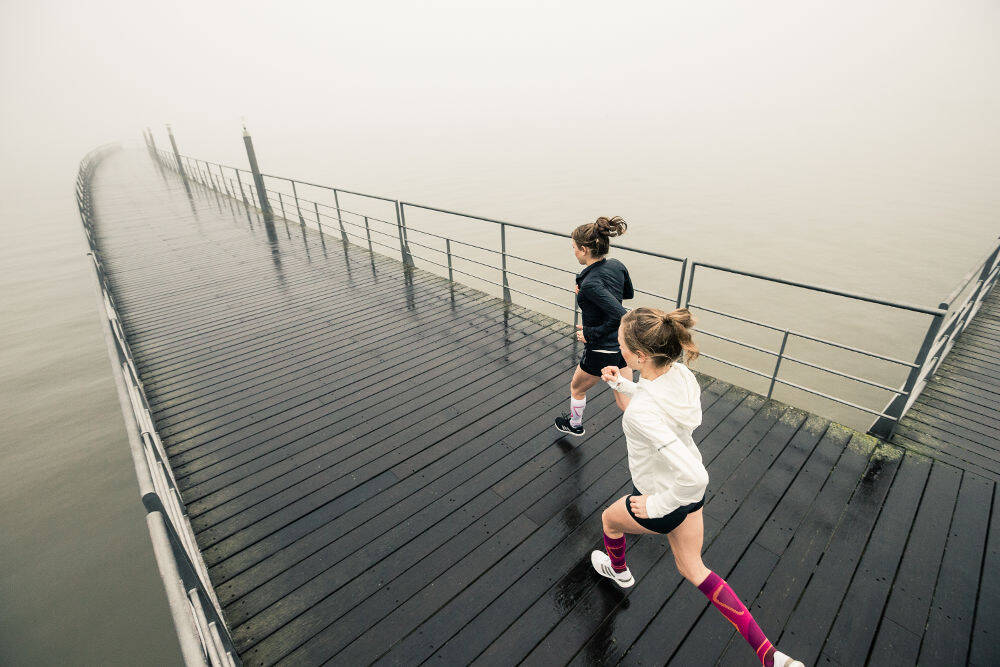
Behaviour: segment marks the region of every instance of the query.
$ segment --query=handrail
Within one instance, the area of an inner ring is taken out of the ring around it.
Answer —
[[[944,313],[943,308],[929,308],[876,297],[843,291],[823,286],[813,285],[731,268],[705,262],[695,261],[692,265],[692,271],[699,266],[711,269],[780,284],[857,300],[935,316]],[[689,290],[688,296],[689,300],[691,295]]]
[[[96,293],[114,378],[119,396],[142,502],[147,511],[146,520],[158,569],[162,578],[185,665],[192,666],[234,667],[240,663],[192,529],[165,449],[151,418],[149,405],[100,260],[100,252],[95,241],[94,214],[90,185],[95,168],[109,154],[119,148],[116,143],[92,150],[81,161],[76,184],[77,202],[92,261]]]
[[[773,369],[768,372],[757,371],[731,361],[702,353],[704,357],[770,380],[767,397],[771,397],[776,384],[788,386],[835,402],[877,417],[868,432],[879,437],[891,437],[899,421],[913,403],[960,331],[964,329],[978,305],[967,300],[960,309],[946,308],[950,303],[942,302],[937,308],[924,306],[795,281],[617,244],[613,248],[680,263],[676,297],[668,297],[652,292],[637,291],[654,297],[761,327],[782,335],[780,350],[776,352],[727,336],[702,329],[702,333],[776,358]],[[458,273],[500,288],[507,303],[515,293],[574,313],[574,325],[580,321],[575,299],[571,308],[532,293],[510,287],[509,276],[517,277],[551,289],[571,291],[550,282],[508,270],[508,260],[518,260],[565,273],[573,272],[507,252],[506,229],[517,229],[559,238],[571,238],[569,234],[483,216],[269,174],[259,176],[291,183],[292,193],[264,187],[264,197],[277,194],[284,213],[284,197],[294,198],[300,224],[307,224],[299,203],[312,204],[316,211],[314,224],[323,232],[319,206],[335,213],[344,243],[349,243],[348,236],[359,236],[345,232],[343,224],[362,225],[343,221],[344,213],[364,218],[369,247],[372,251],[371,231],[398,239],[398,247],[380,243],[373,244],[390,249],[397,247],[405,265],[413,266],[412,246],[447,256],[447,265],[423,256],[415,258],[428,265],[447,269],[450,280]],[[923,342],[912,361],[908,361],[730,313],[692,301],[696,271],[699,267],[814,292],[924,315],[931,317]],[[898,387],[870,378],[860,377],[784,353],[790,337],[814,342],[885,362],[906,370],[908,376]],[[500,229],[500,250],[489,248],[409,226],[405,214],[407,208],[439,213],[497,225]],[[780,378],[783,360],[835,377],[855,382],[889,394],[888,402],[882,411]],[[396,221],[385,220],[342,208],[337,194],[350,194],[394,204]],[[223,180],[223,169],[232,169],[238,175],[247,170],[182,155],[184,159],[205,165],[208,181],[199,166],[190,176],[206,187],[218,191],[210,165],[216,165]],[[452,254],[452,243],[487,252],[500,257],[500,266]],[[299,194],[296,184],[334,192],[334,206],[308,199]],[[498,272],[499,281],[453,268],[455,258]],[[407,240],[410,231],[445,241],[445,250]],[[164,150],[150,151],[166,167],[175,170],[173,156]],[[369,229],[369,221],[377,221],[396,228],[396,234]],[[252,187],[248,199],[241,186],[242,199],[262,210]],[[983,268],[976,294],[980,294],[992,274]],[[996,263],[999,245],[978,268]],[[969,276],[949,299],[953,300],[972,280]],[[947,324],[943,322],[949,313],[954,313]]]
[[[981,271],[982,269],[990,260],[1000,248],[1000,240],[990,252],[986,253],[983,260],[977,264],[967,272],[952,291],[942,302],[942,307],[950,307],[954,301],[959,295],[971,282],[977,271]]]

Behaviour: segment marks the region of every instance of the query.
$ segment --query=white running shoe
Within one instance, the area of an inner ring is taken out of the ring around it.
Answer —
[[[625,588],[633,586],[635,581],[630,571],[627,567],[623,572],[615,572],[612,567],[610,558],[604,551],[594,550],[591,555],[591,561],[594,568],[598,574],[611,579],[621,587]]]
[[[774,667],[804,667],[804,663],[793,659],[789,656],[776,650],[773,655]]]

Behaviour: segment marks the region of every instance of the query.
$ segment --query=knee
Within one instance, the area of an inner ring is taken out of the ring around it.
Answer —
[[[603,511],[602,516],[602,526],[606,534],[609,530],[613,530],[613,526],[611,522],[610,513],[610,508],[608,508]]]
[[[704,580],[707,575],[707,570],[700,559],[683,559],[675,557],[675,563],[679,573],[687,580],[696,585],[700,584]]]

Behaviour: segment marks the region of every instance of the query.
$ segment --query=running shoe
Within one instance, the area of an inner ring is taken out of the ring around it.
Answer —
[[[774,661],[774,667],[805,667],[802,662],[792,659],[791,657],[776,650],[772,657]]]
[[[591,555],[591,561],[594,568],[598,574],[611,579],[621,587],[626,588],[630,587],[636,582],[628,568],[621,572],[616,572],[612,567],[610,558],[604,551],[594,550]]]
[[[579,426],[572,426],[568,414],[555,418],[554,423],[555,427],[562,432],[577,437],[583,436],[585,434],[585,430],[582,424]]]

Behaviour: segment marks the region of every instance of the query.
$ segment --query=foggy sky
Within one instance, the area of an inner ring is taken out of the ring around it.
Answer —
[[[206,2],[191,3],[2,1],[0,17],[3,95],[0,110],[0,141],[4,154],[30,161],[40,144],[82,152],[106,140],[137,137],[143,126],[173,122],[188,143],[210,152],[246,115],[254,131],[305,134],[335,125],[356,130],[363,127],[559,126],[569,120],[662,116],[674,125],[716,119],[717,131],[732,136],[753,128],[790,133],[857,131],[882,142],[922,147],[928,131],[947,122],[949,142],[934,141],[934,150],[952,149],[970,160],[992,161],[999,147],[996,119],[1000,106],[998,21],[1000,4],[993,2],[840,2],[564,3]]]

